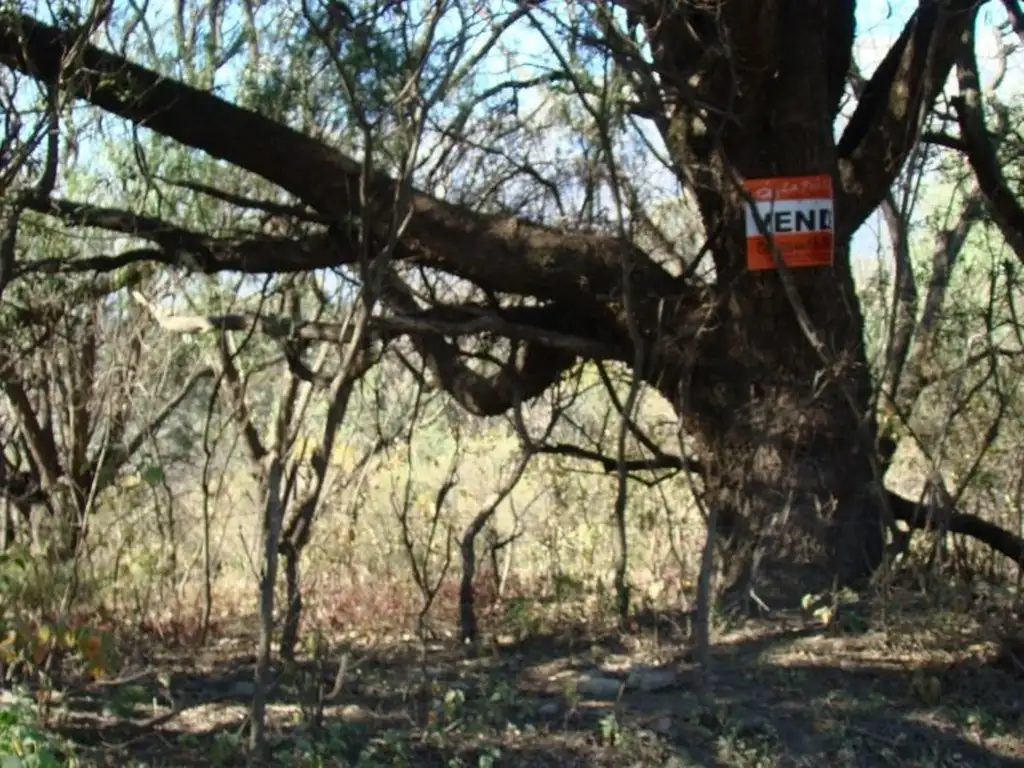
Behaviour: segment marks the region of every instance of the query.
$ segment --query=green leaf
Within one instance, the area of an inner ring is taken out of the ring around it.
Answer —
[[[141,476],[144,482],[152,488],[162,485],[165,481],[165,473],[161,467],[154,465],[150,465],[143,469]]]

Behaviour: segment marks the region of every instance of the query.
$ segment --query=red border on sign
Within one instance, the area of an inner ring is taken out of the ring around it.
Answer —
[[[758,202],[797,200],[828,200],[834,202],[831,176],[827,173],[822,175],[749,180],[744,182],[747,192]],[[831,231],[793,234],[776,234],[773,239],[786,267],[795,268],[832,266],[834,258],[834,236]],[[775,270],[776,264],[766,237],[757,234],[747,237],[747,265],[749,271]]]

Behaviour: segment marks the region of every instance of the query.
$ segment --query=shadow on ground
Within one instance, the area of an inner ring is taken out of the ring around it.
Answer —
[[[702,706],[695,692],[695,669],[679,642],[664,630],[590,637],[569,629],[487,649],[476,658],[437,646],[425,654],[409,645],[352,652],[352,668],[340,695],[323,708],[321,723],[316,722],[314,699],[317,687],[331,688],[337,665],[307,663],[281,670],[270,710],[275,765],[541,766],[909,766],[1024,766],[1024,677],[975,626],[906,626],[884,632],[861,624],[856,632],[822,628],[797,615],[748,623],[723,637],[715,652],[712,704]],[[248,643],[238,639],[195,658],[166,659],[161,669],[130,681],[93,687],[68,697],[61,732],[77,744],[86,763],[101,765],[244,765],[243,734],[251,691],[251,660],[241,653]]]

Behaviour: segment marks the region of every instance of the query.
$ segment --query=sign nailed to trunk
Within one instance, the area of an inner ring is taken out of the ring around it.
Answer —
[[[767,230],[773,234],[774,242],[788,268],[832,266],[834,250],[833,227],[834,208],[831,175],[823,175],[750,180],[745,181],[745,187],[756,202],[757,212]],[[751,207],[747,206],[746,216],[747,258],[748,269],[752,271],[774,269],[776,265],[768,240],[762,233]]]

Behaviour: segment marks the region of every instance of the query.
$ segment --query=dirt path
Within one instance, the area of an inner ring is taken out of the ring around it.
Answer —
[[[323,710],[322,724],[316,725],[311,700],[318,675],[329,689],[337,667],[308,665],[282,671],[271,712],[277,764],[395,766],[783,766],[1024,766],[1024,670],[1015,667],[979,623],[947,616],[960,626],[907,623],[888,632],[860,621],[857,632],[826,630],[814,622],[795,616],[751,623],[720,636],[714,664],[714,706],[702,707],[694,693],[693,669],[678,641],[652,635],[581,637],[564,631],[518,644],[496,645],[476,659],[437,646],[425,657],[411,644],[378,644],[374,649],[351,647],[353,668],[339,697]],[[243,765],[242,736],[251,688],[247,638],[223,638],[209,653],[161,657],[152,671],[122,684],[97,686],[68,698],[59,727],[77,745],[83,765]]]

